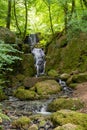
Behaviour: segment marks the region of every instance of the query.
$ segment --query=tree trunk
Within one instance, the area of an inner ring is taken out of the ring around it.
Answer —
[[[52,21],[52,19],[51,12],[50,5],[48,5],[49,15],[50,21],[50,25],[52,33],[53,35],[54,33]]]
[[[67,33],[67,29],[68,21],[68,7],[67,0],[64,6],[64,17],[65,29],[65,33]]]
[[[16,13],[15,0],[14,1],[14,13],[16,24],[18,30],[20,35],[21,35],[21,30],[20,30],[18,22]]]
[[[27,26],[28,14],[27,4],[27,0],[24,1],[25,9],[25,26],[24,30],[23,39],[25,38],[27,29]]]
[[[11,17],[11,0],[8,0],[8,6],[7,19],[6,24],[6,28],[10,29]]]

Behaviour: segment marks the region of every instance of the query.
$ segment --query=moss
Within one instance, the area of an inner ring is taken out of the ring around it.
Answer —
[[[76,88],[78,84],[76,83],[73,83],[69,84],[69,87],[73,89],[75,89]]]
[[[81,83],[87,81],[87,72],[83,73],[82,73],[75,75],[73,75],[72,80],[72,82],[77,83]]]
[[[58,111],[54,113],[51,115],[51,119],[54,124],[54,126],[56,126],[60,125],[61,126],[65,124],[69,123],[77,125],[79,125],[84,128],[81,130],[86,130],[87,128],[87,114],[77,112],[68,110],[61,110],[59,111]]]
[[[40,94],[40,98],[44,98],[42,97],[46,98],[50,96],[52,94],[54,94],[60,92],[60,87],[58,83],[54,80],[47,80],[43,81],[36,83],[32,89],[36,91],[39,96]]]
[[[70,74],[66,73],[64,73],[60,75],[60,77],[61,79],[66,81],[68,78],[69,80]]]
[[[49,71],[48,72],[48,76],[54,77],[58,77],[58,74],[56,70],[52,69]]]
[[[0,89],[0,101],[7,99],[7,97],[3,91],[4,90]]]
[[[22,87],[20,87],[14,92],[14,96],[22,100],[33,100],[38,98],[37,94],[33,91],[27,90]]]
[[[68,44],[62,48],[58,47],[63,43],[61,42],[66,43],[66,37],[65,39],[62,37],[57,41],[58,42],[52,45],[51,43],[48,48],[47,56],[51,58],[49,58],[47,60],[47,71],[51,70],[49,69],[53,69],[56,68],[54,69],[59,71],[58,72],[62,73],[66,73],[64,72],[68,73],[72,71],[79,70],[77,71],[83,72],[87,71],[87,34],[85,33],[86,34],[81,33],[77,38],[75,37],[69,41],[68,40]]]
[[[28,130],[38,130],[38,126],[35,124],[34,124],[30,126]]]
[[[29,127],[31,122],[30,118],[26,117],[27,116],[23,116],[21,117],[16,120],[15,119],[12,123],[12,126],[16,127],[14,128],[19,128],[20,130],[24,129],[28,129],[28,127]]]
[[[59,126],[53,130],[84,130],[84,128],[79,125],[76,125],[69,123],[61,126]]]
[[[48,105],[48,111],[52,111],[53,112],[57,111],[61,109],[65,109],[76,110],[80,109],[85,105],[78,99],[72,99],[68,98],[70,99],[61,98],[59,99],[57,99],[52,102]]]
[[[22,44],[22,50],[26,55],[26,53],[30,53],[31,52],[29,44]]]
[[[21,73],[26,76],[34,76],[36,71],[35,70],[34,63],[34,59],[32,54],[23,54],[22,56],[21,67],[22,65]]]

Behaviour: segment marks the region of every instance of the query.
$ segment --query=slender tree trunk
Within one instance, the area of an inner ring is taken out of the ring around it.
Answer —
[[[52,20],[51,11],[50,5],[48,5],[49,12],[50,24],[51,29],[52,33],[53,35],[54,33]]]
[[[6,28],[10,29],[11,19],[11,0],[8,0],[8,6],[7,19],[6,24]]]
[[[49,2],[47,2],[47,0],[46,1],[44,0],[42,1],[45,2],[46,6],[47,5],[49,13],[50,25],[50,29],[51,27],[52,34],[54,34],[53,24],[52,21],[51,8],[49,7],[51,7]]]
[[[64,6],[64,16],[65,28],[65,33],[67,33],[67,29],[68,21],[68,9],[67,0]]]
[[[27,29],[27,25],[28,15],[27,2],[27,0],[24,1],[25,9],[25,26],[24,31],[23,38],[25,38]]]
[[[70,15],[68,19],[69,22],[72,18],[72,16],[75,11],[75,0],[72,0],[72,5]]]
[[[20,35],[21,35],[21,30],[20,30],[18,22],[16,13],[16,9],[15,4],[16,6],[15,0],[14,1],[14,13],[16,24],[18,30]]]

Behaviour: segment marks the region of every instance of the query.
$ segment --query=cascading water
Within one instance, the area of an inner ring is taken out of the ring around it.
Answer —
[[[45,58],[45,54],[42,48],[37,48],[33,47],[36,45],[34,44],[38,44],[39,40],[36,34],[30,34],[28,38],[28,43],[30,44],[31,52],[34,56],[35,62],[35,67],[37,72],[36,77],[37,77],[44,74],[45,70],[45,62],[46,64]]]
[[[45,60],[45,56],[44,51],[40,48],[35,48],[32,50],[32,55],[33,53],[35,61],[35,65],[37,73],[36,77],[37,75],[37,77],[44,74],[45,70],[45,62],[46,64]]]

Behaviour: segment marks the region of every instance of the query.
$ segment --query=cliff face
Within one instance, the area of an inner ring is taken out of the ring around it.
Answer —
[[[46,70],[48,71],[52,69],[54,69],[61,73],[67,72],[68,73],[72,71],[78,71],[83,72],[87,71],[87,34],[81,33],[82,34],[78,34],[80,35],[75,37],[74,38],[67,42],[66,37],[61,37],[61,39],[57,40],[56,43],[51,43],[48,48],[47,55],[47,59]]]

